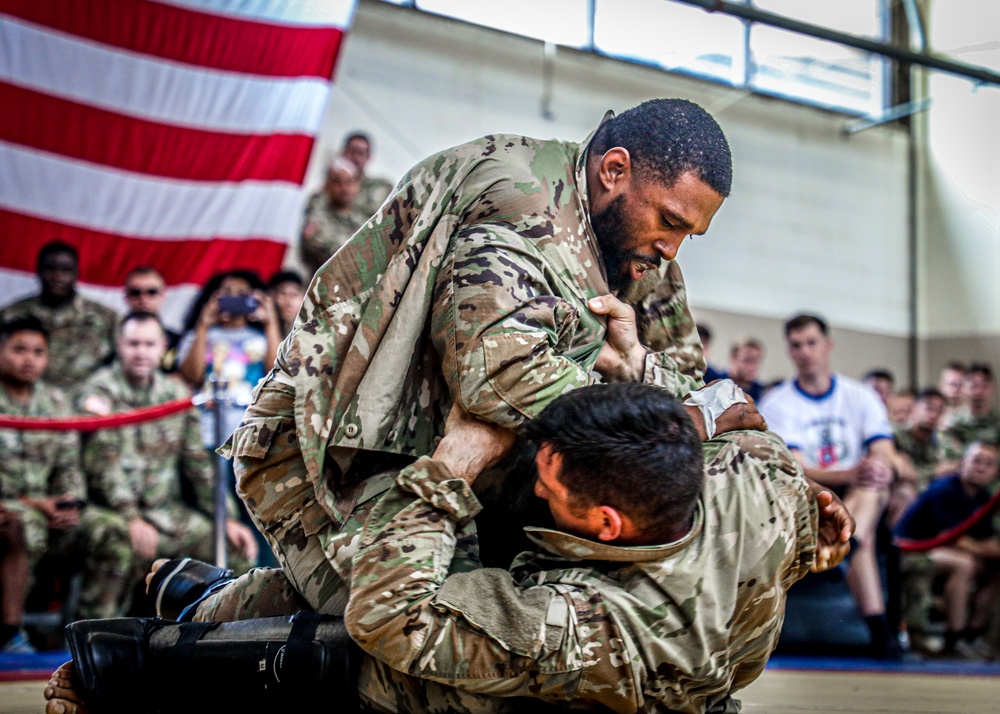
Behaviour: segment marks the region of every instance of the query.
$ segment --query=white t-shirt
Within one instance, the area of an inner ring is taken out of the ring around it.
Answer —
[[[759,405],[759,410],[766,420],[769,428],[784,439],[789,448],[799,450],[810,467],[824,469],[847,469],[858,463],[864,456],[869,444],[883,438],[892,439],[893,433],[886,408],[874,390],[858,381],[834,374],[830,388],[826,394],[815,396],[806,393],[799,386],[797,380],[787,380],[767,393]]]

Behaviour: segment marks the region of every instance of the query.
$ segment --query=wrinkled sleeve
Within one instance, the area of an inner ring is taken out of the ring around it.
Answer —
[[[432,320],[432,339],[442,359],[442,368],[451,391],[467,411],[504,426],[514,426],[537,415],[552,400],[571,389],[595,383],[598,378],[590,371],[600,345],[580,357],[587,365],[566,357],[581,319],[578,307],[558,294],[540,256],[532,252],[514,232],[499,226],[485,225],[468,228],[457,233],[439,271]]]
[[[75,432],[62,432],[53,443],[56,453],[49,482],[50,486],[49,491],[50,495],[72,494],[76,498],[85,499],[87,495],[87,490],[80,459],[81,447],[79,434]]]
[[[702,347],[694,319],[690,312],[684,280],[679,264],[672,260],[658,271],[647,276],[633,287],[625,297],[635,309],[640,342],[653,352],[647,358],[645,382],[664,387],[679,398],[704,386],[705,361]]]
[[[82,462],[92,500],[117,511],[127,519],[139,515],[138,503],[130,485],[122,464],[120,431],[116,429],[97,430],[87,441],[83,449]]]
[[[589,660],[611,659],[587,654],[580,640],[582,629],[601,630],[592,640],[611,641],[619,638],[608,618],[595,618],[589,625],[577,622],[575,595],[542,586],[518,586],[507,571],[489,568],[448,574],[457,540],[468,535],[480,506],[467,483],[453,477],[441,463],[425,457],[403,471],[369,518],[353,561],[351,594],[345,617],[350,636],[368,653],[401,672],[489,696],[530,696],[553,700],[572,699],[578,692],[584,667],[602,668]],[[607,697],[620,696],[607,687]],[[580,596],[593,600],[594,592]],[[634,709],[634,701],[623,709]]]

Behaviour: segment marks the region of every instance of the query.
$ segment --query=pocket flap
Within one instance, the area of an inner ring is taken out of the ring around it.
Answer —
[[[292,421],[286,417],[266,417],[253,419],[245,422],[234,431],[227,446],[230,446],[229,450],[233,456],[264,458],[277,435],[289,428],[294,428]]]

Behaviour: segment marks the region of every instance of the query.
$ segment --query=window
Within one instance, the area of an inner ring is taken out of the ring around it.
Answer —
[[[881,114],[888,98],[888,61],[883,57],[804,34],[671,0],[382,0],[511,33],[704,78],[846,112],[873,116]],[[886,0],[733,0],[730,1],[810,25],[882,42],[888,37]]]

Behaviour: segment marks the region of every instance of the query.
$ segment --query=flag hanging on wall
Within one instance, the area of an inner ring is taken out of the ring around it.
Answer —
[[[0,0],[0,157],[0,306],[38,291],[34,264],[40,246],[55,239],[76,246],[80,253],[80,289],[87,297],[121,308],[121,286],[129,269],[147,264],[163,272],[169,292],[165,313],[177,315],[213,273],[233,269],[255,269],[265,280],[281,267],[287,248],[300,229],[305,173],[327,102],[338,55],[355,8],[352,0]]]

